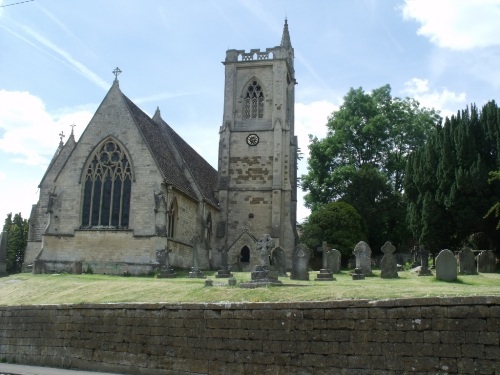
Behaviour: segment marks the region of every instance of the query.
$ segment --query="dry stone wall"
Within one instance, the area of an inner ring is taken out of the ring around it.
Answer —
[[[20,363],[134,374],[309,374],[500,374],[500,297],[468,297],[464,298],[430,298],[375,301],[359,300],[301,303],[211,304],[136,304],[58,305],[0,307],[0,359]]]

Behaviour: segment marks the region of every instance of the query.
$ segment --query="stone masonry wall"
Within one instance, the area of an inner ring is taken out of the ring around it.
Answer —
[[[500,297],[387,299],[382,301],[354,300],[300,303],[142,304],[56,305],[0,307],[0,359],[20,363],[134,374],[357,374],[500,374]]]

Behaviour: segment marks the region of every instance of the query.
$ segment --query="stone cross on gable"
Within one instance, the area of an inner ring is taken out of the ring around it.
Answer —
[[[74,123],[70,125],[71,129],[71,134],[75,133],[74,132],[74,127],[76,126]]]
[[[59,135],[60,139],[60,143],[63,143],[63,139],[65,136],[62,130],[61,133]]]
[[[256,249],[260,252],[261,260],[261,265],[265,265],[269,266],[270,262],[269,257],[270,251],[274,245],[274,241],[273,240],[269,234],[263,234],[260,239],[256,244]]]
[[[117,81],[118,74],[119,75],[122,71],[117,67],[113,70],[113,74],[115,75],[115,81]]]

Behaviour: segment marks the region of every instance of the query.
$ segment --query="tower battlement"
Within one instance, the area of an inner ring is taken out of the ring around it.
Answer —
[[[288,58],[288,53],[284,47],[278,46],[271,48],[266,48],[265,52],[258,49],[252,49],[248,52],[242,50],[230,49],[226,51],[226,56],[225,63],[232,62],[251,61],[255,61]]]

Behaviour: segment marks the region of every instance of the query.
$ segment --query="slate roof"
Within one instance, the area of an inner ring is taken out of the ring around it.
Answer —
[[[155,122],[127,97],[121,93],[127,105],[153,156],[166,182],[193,198],[197,200],[204,199],[215,207],[218,207],[218,202],[214,193],[217,182],[217,171],[207,162],[193,149],[158,115],[157,119],[162,120]],[[180,165],[173,149],[174,146],[183,159]],[[192,177],[192,182],[186,175],[184,171],[186,167]],[[202,197],[200,197],[197,191],[201,193]]]

